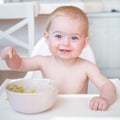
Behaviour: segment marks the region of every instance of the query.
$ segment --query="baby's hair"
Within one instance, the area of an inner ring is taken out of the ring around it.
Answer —
[[[76,19],[80,20],[80,21],[83,26],[84,27],[82,27],[84,32],[87,37],[88,35],[88,19],[86,15],[83,11],[83,10],[80,9],[80,8],[73,6],[63,6],[59,7],[56,9],[51,13],[47,23],[46,30],[48,33],[52,20],[58,16],[67,16],[71,18],[72,19]]]

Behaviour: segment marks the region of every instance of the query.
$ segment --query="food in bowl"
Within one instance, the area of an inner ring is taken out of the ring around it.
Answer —
[[[7,89],[13,92],[24,93],[24,88],[22,86],[18,86],[15,84],[11,84],[7,86]]]
[[[38,91],[36,90],[38,89],[32,88],[31,90],[27,91],[26,90],[24,87],[16,85],[17,84],[11,84],[7,86],[7,89],[13,92],[24,93],[31,93],[40,92]]]
[[[57,83],[53,80],[47,79],[38,80],[40,79],[27,79],[29,80],[23,79],[19,79],[19,80],[9,83],[6,87],[6,91],[8,98],[9,102],[13,109],[19,112],[24,113],[39,113],[45,111],[49,109],[55,104],[57,96],[58,91],[57,87]]]

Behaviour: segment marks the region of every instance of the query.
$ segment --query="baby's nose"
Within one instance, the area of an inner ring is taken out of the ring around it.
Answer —
[[[63,41],[62,44],[65,45],[69,45],[70,44],[70,40],[66,37]]]

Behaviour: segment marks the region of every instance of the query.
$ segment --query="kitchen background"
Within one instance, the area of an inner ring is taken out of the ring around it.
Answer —
[[[69,3],[74,1],[75,2],[79,1],[83,2],[85,7],[85,11],[87,14],[89,19],[90,27],[89,31],[90,35],[90,44],[92,47],[95,54],[97,64],[101,70],[107,77],[112,78],[120,78],[120,52],[119,54],[120,48],[120,22],[120,1],[118,0],[58,0],[60,1],[54,0],[4,0],[5,3],[9,2],[13,3],[11,2],[37,1],[40,3],[56,3],[58,4],[62,2],[64,3],[68,2]],[[43,33],[45,29],[46,21],[49,16],[49,14],[39,14],[35,19],[35,42],[37,42],[43,35]],[[9,78],[13,78],[22,77],[27,73],[22,72],[18,72],[7,70],[2,70],[1,65],[0,67],[0,84],[4,79]],[[27,57],[28,55],[27,50],[25,50],[15,45],[6,39],[0,39],[0,48],[1,50],[4,46],[11,45],[12,45],[16,47],[22,56],[22,53],[26,54]],[[16,20],[0,20],[0,28],[4,30],[16,22],[18,21]],[[17,31],[14,35],[24,41],[26,41],[26,27],[24,27],[19,31]]]

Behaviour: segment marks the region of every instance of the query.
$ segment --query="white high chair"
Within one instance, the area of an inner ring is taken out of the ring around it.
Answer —
[[[38,41],[34,47],[33,52],[32,50],[32,55],[30,56],[39,55],[51,55],[51,54],[45,41],[44,37]],[[90,61],[94,63],[96,63],[95,57],[92,49],[90,45],[88,44],[86,48],[85,48],[80,56],[81,57]],[[40,71],[31,71],[33,72],[28,72],[25,77],[26,78],[42,78],[42,75]],[[92,94],[93,91],[97,91],[95,86],[90,82],[89,84],[88,91],[90,91]]]
[[[10,3],[0,4],[0,20],[13,19],[11,20],[19,19],[17,20],[21,20],[19,21],[6,30],[4,30],[0,29],[0,44],[2,41],[1,39],[5,38],[10,41],[17,45],[22,47],[23,48],[27,49],[29,54],[30,54],[35,44],[35,40],[34,19],[38,14],[39,12],[39,3],[37,2],[23,2],[19,3]],[[27,26],[27,31],[26,36],[27,34],[27,40],[28,38],[27,42],[21,40],[12,35],[12,33],[13,33],[25,26]],[[0,62],[0,67],[1,65],[0,69],[3,70],[9,70],[9,69],[4,63],[1,59]]]

